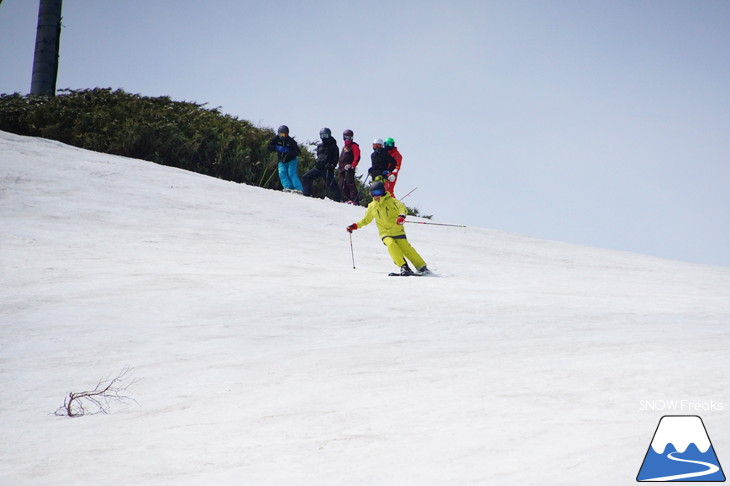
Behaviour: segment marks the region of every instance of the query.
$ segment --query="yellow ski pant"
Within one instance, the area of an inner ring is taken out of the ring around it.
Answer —
[[[411,245],[405,237],[391,237],[387,236],[383,238],[383,242],[386,246],[391,257],[396,265],[400,267],[406,263],[404,258],[406,258],[414,265],[415,269],[419,269],[426,265],[426,263],[418,253]]]

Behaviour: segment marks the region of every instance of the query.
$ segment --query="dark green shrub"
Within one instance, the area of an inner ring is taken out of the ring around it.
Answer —
[[[147,97],[109,88],[78,90],[60,90],[58,96],[0,95],[0,130],[22,135],[43,137],[94,151],[136,158],[196,172],[223,179],[271,189],[280,188],[276,157],[265,148],[275,134],[272,129],[255,127],[250,122],[222,114],[218,108],[209,109],[203,104],[173,101],[168,97]],[[301,176],[314,166],[314,157],[311,151],[313,144],[299,141],[302,151],[299,166]],[[313,186],[313,196],[325,197],[324,182],[320,178]],[[363,190],[361,204],[365,205],[371,200],[367,190]],[[409,213],[418,215],[418,210],[409,208]],[[358,185],[363,182],[360,175]]]
[[[250,122],[220,113],[219,109],[209,109],[198,103],[173,101],[168,97],[145,97],[116,90],[98,88],[86,90],[63,90],[55,97],[0,95],[0,129],[18,134],[48,138],[90,150],[142,159],[237,182],[271,188],[279,187],[274,155],[266,150],[266,145],[274,133],[271,129],[254,127]],[[304,150],[300,160],[301,171],[305,171],[313,166],[314,158],[309,151]]]

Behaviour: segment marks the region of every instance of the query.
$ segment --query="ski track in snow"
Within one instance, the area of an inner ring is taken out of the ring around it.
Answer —
[[[667,457],[672,460],[679,462],[690,463],[707,467],[706,470],[697,472],[680,474],[676,475],[653,478],[645,480],[643,481],[663,482],[670,481],[674,481],[682,479],[688,479],[710,475],[720,470],[720,468],[713,464],[701,461],[682,459],[683,458],[674,457],[675,451],[667,455]]]
[[[728,403],[726,372],[730,363],[730,270],[524,237],[487,229],[410,225],[409,240],[441,278],[388,279],[387,273],[395,269],[372,224],[353,233],[354,271],[346,226],[362,217],[361,208],[230,183],[155,164],[85,151],[58,143],[0,133],[0,485],[132,484],[149,485],[460,485],[509,484],[613,485],[633,483],[659,412],[639,412],[639,400],[673,397]],[[110,414],[68,419],[52,415],[69,392],[87,389],[127,365],[139,380],[128,392],[138,403],[113,406]],[[730,430],[729,414],[702,414],[714,431]],[[718,436],[718,452],[730,449]]]

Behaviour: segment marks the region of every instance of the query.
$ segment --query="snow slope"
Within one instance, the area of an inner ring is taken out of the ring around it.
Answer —
[[[393,266],[372,225],[352,234],[357,269],[353,269],[346,226],[361,217],[361,208],[234,184],[150,163],[90,152],[54,142],[0,133],[0,485],[132,484],[143,485],[338,485],[633,484],[662,411],[640,411],[639,401],[672,398],[730,404],[727,389],[730,335],[730,270],[527,238],[486,229],[409,225],[408,236],[439,278],[387,278]],[[87,389],[127,365],[139,381],[128,392],[138,403],[113,405],[111,413],[70,419],[52,415],[69,392]],[[701,411],[721,463],[730,461],[730,418],[725,410]]]

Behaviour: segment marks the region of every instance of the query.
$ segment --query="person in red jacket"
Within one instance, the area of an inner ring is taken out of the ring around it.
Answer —
[[[358,200],[358,192],[355,181],[355,170],[361,158],[361,154],[359,146],[353,139],[354,134],[352,130],[348,129],[343,132],[344,145],[339,157],[338,164],[338,180],[342,201],[352,204],[359,204]]]
[[[402,156],[395,145],[394,138],[386,138],[384,142],[384,147],[386,150],[396,162],[395,168],[385,177],[384,185],[387,192],[389,192],[394,198],[395,196],[394,191],[402,161]]]

